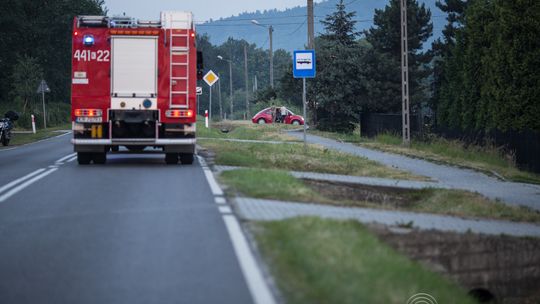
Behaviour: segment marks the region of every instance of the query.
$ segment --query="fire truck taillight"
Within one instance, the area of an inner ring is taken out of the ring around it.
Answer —
[[[165,113],[168,118],[191,118],[194,116],[194,112],[191,110],[167,110],[166,113]]]
[[[102,110],[100,109],[75,109],[75,116],[78,117],[101,117],[102,115]]]

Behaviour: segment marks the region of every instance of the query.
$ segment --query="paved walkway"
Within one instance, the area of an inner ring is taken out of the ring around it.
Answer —
[[[309,134],[307,137],[309,143],[317,144],[331,149],[367,158],[392,167],[410,172],[414,174],[429,177],[438,182],[438,187],[457,189],[461,189],[480,193],[492,199],[498,199],[509,204],[526,206],[540,211],[540,186],[535,185],[511,182],[505,182],[476,171],[437,164],[427,161],[390,153],[373,150],[350,144]],[[290,132],[289,134],[301,139],[303,135],[297,132]]]
[[[341,207],[302,203],[286,202],[247,198],[235,198],[234,203],[235,207],[242,219],[259,221],[280,220],[301,216],[316,216],[335,219],[353,219],[365,223],[378,223],[393,226],[405,225],[412,222],[413,227],[426,230],[448,231],[462,233],[470,232],[483,234],[498,235],[502,234],[521,237],[540,237],[540,225],[492,220],[482,220],[464,219],[456,217],[398,211],[380,210],[364,208]]]

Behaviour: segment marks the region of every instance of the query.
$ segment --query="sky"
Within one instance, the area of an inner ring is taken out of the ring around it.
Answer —
[[[246,11],[250,12],[258,10],[273,9],[277,9],[281,10],[301,5],[306,5],[307,0],[190,0],[186,1],[178,0],[105,0],[106,7],[108,8],[109,16],[125,14],[134,18],[148,20],[158,20],[160,11],[171,10],[192,11],[196,21],[206,21],[210,19],[218,19],[221,17],[227,17],[241,13]],[[316,0],[315,2],[321,2]]]

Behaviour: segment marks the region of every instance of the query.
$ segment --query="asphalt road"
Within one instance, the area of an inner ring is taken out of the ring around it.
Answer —
[[[78,166],[73,157],[63,158],[73,153],[68,135],[10,150],[0,150],[0,303],[93,303],[249,303],[253,302],[222,217],[217,207],[201,166],[197,162],[190,166],[166,166],[161,155],[109,155],[107,165]],[[13,181],[33,172],[32,178],[10,185]],[[27,186],[17,190],[33,179]]]

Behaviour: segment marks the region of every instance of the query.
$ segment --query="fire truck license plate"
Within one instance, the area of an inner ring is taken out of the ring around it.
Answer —
[[[84,123],[101,123],[102,121],[102,117],[77,117],[76,120],[77,122]]]

